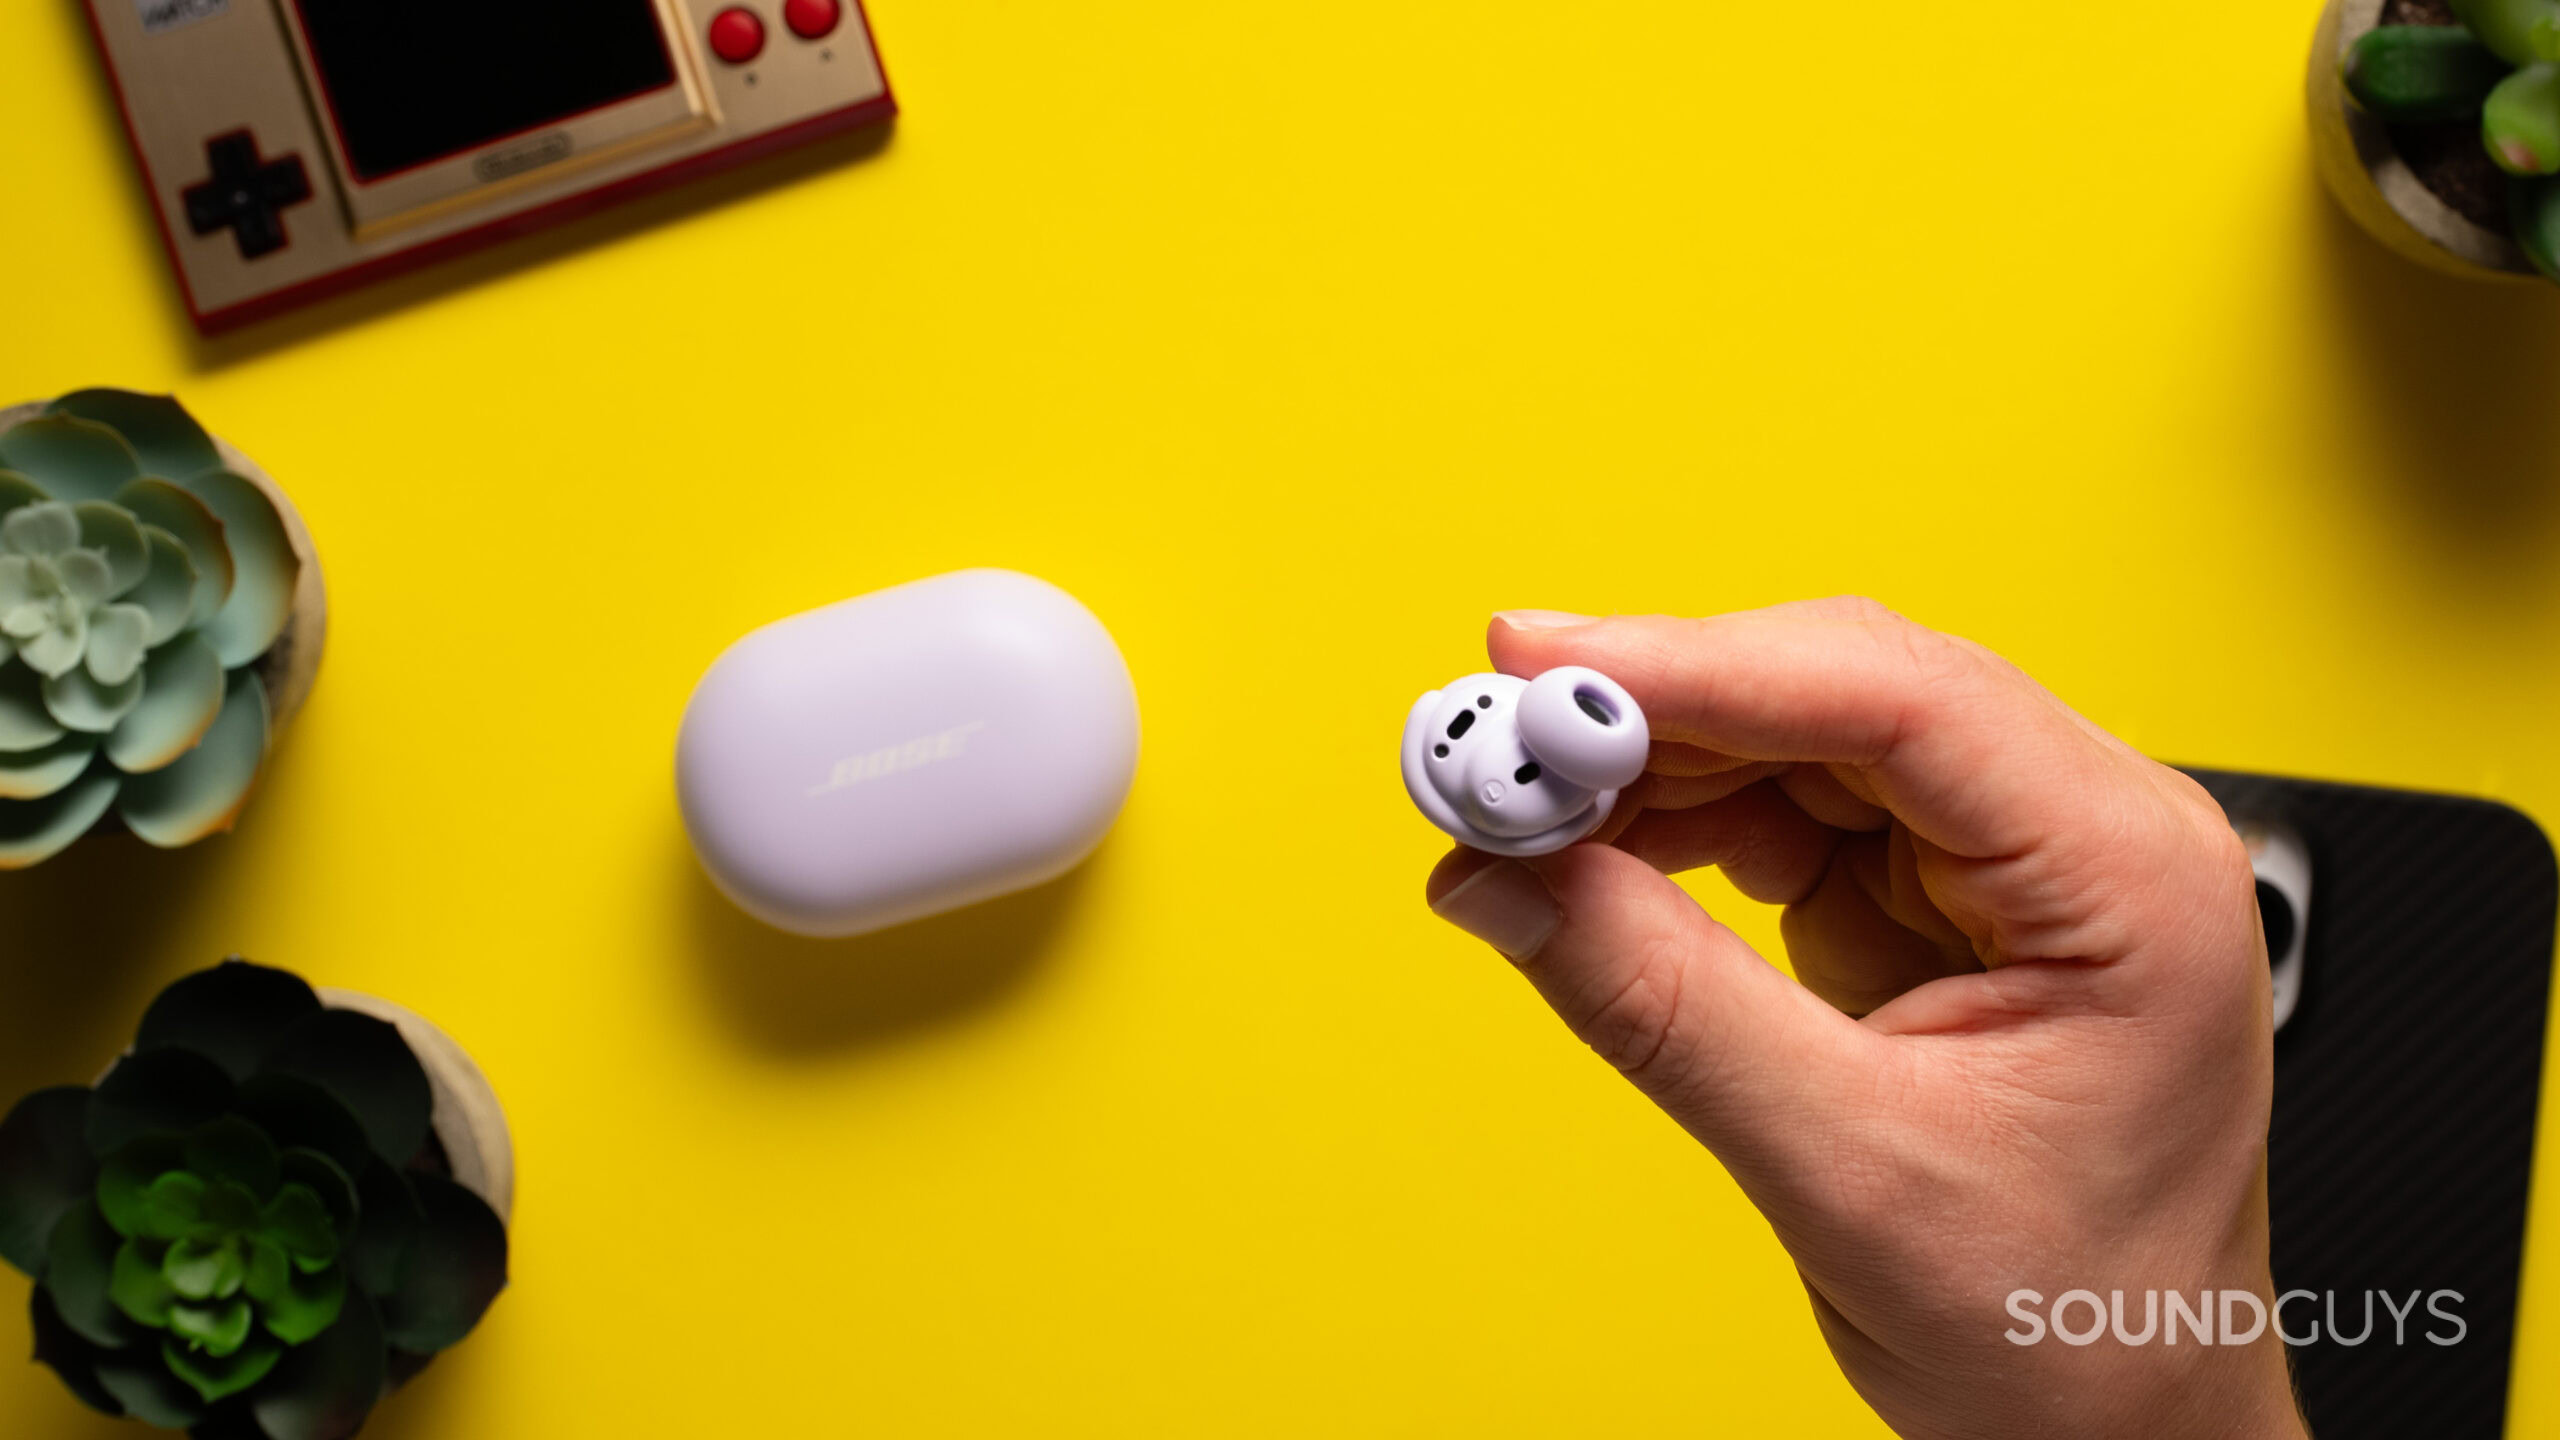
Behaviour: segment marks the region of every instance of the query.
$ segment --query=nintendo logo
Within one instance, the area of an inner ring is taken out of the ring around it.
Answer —
[[[145,33],[154,35],[220,16],[227,11],[229,0],[136,0],[139,17]]]
[[[482,181],[495,181],[532,171],[568,158],[573,148],[573,138],[565,131],[553,131],[542,135],[482,154],[473,163],[474,172]]]

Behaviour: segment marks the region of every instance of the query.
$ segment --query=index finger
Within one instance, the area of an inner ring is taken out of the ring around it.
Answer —
[[[1487,644],[1498,670],[1530,676],[1567,663],[1600,670],[1633,694],[1657,738],[1749,760],[1829,763],[1853,767],[1914,833],[1954,855],[1983,859],[2021,854],[2059,837],[2102,830],[2127,787],[2130,752],[2102,741],[2096,729],[2019,671],[1979,647],[1921,626],[1869,601],[1835,600],[1697,619],[1650,615],[1591,619],[1540,611],[1495,616]]]

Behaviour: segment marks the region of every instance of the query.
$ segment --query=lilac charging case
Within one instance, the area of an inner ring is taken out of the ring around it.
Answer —
[[[1097,846],[1122,809],[1134,777],[1140,735],[1133,683],[1116,643],[1090,611],[1060,588],[1018,572],[984,569],[941,574],[782,619],[741,638],[714,662],[689,700],[677,745],[677,791],[685,827],[710,878],[738,905],[775,927],[827,938],[868,932],[1040,884],[1071,869]]]

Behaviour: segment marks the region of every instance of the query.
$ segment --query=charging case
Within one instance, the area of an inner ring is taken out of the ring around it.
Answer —
[[[1135,774],[1140,729],[1127,663],[1102,623],[1066,591],[1019,572],[983,569],[942,574],[777,620],[734,643],[704,674],[688,704],[677,745],[677,794],[692,847],[719,888],[746,911],[783,930],[826,938],[864,933],[1040,884],[1071,869],[1097,846],[1124,805]]]

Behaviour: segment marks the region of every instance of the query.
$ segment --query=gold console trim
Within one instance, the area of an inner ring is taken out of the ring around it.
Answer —
[[[676,0],[649,0],[675,78],[673,84],[372,181],[359,180],[348,155],[296,0],[272,0],[288,40],[317,131],[337,178],[345,222],[359,243],[571,178],[582,171],[710,129],[718,123],[716,108]],[[527,152],[528,163],[509,163],[510,152]],[[556,158],[537,153],[556,144]]]

